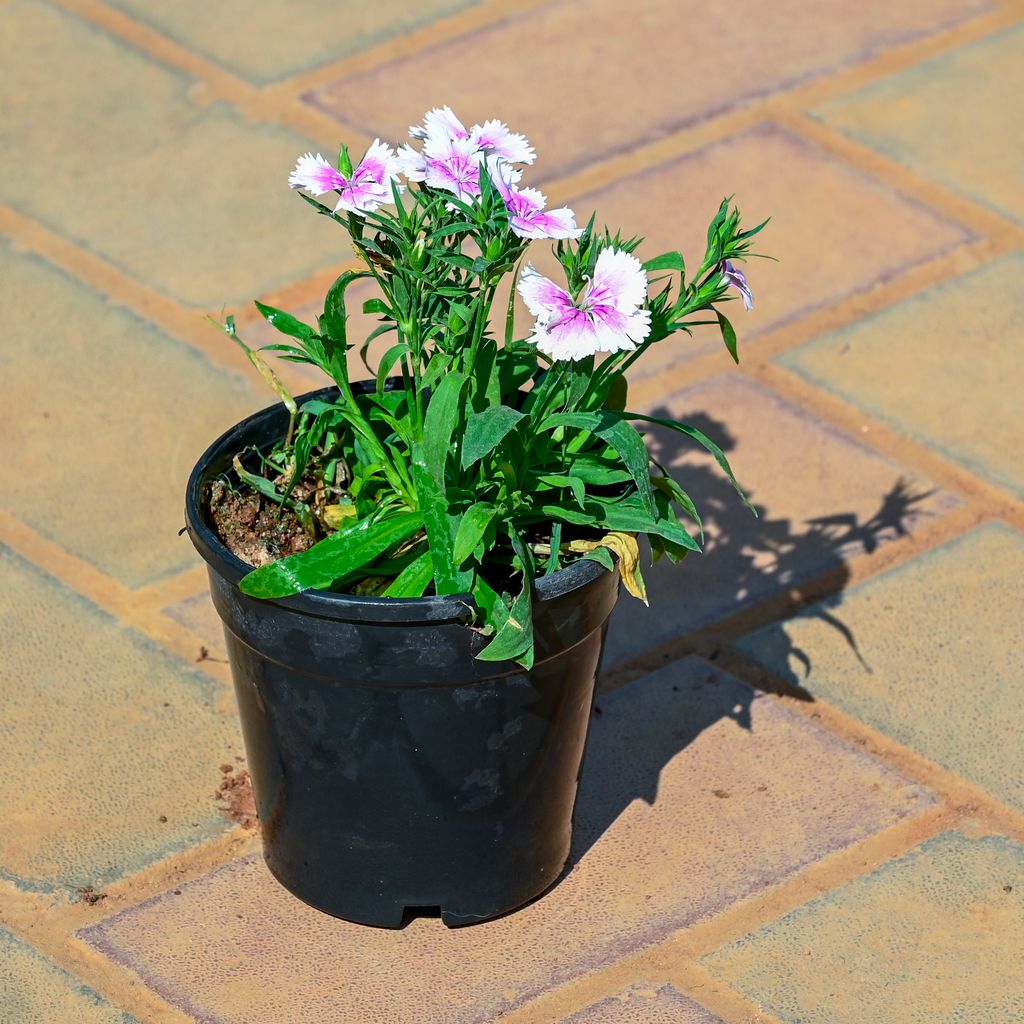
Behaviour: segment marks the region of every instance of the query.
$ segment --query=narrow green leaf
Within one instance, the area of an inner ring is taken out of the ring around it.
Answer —
[[[738,364],[739,360],[737,346],[737,335],[731,323],[725,315],[716,309],[715,312],[717,316],[722,335],[723,341],[734,361]]]
[[[585,490],[583,481],[575,475],[548,474],[537,477],[540,482],[557,488],[569,488],[581,510],[585,505]]]
[[[307,340],[316,333],[312,327],[304,323],[289,313],[255,300],[254,304],[266,321],[278,331],[292,337]]]
[[[455,535],[453,553],[454,562],[460,566],[470,556],[481,540],[497,511],[494,505],[488,502],[479,502],[470,506],[462,516]]]
[[[383,596],[395,598],[413,598],[422,596],[433,577],[433,564],[429,551],[425,551],[403,569],[391,584],[383,591]]]
[[[250,572],[239,584],[241,590],[249,596],[260,598],[280,598],[310,589],[324,589],[336,580],[368,564],[391,548],[407,539],[423,526],[423,516],[418,512],[405,512],[383,519],[366,518],[324,539],[306,551],[291,555]]]
[[[477,462],[494,450],[509,433],[525,418],[524,414],[508,406],[496,405],[471,415],[468,419],[463,436],[460,461],[464,469]]]
[[[453,371],[443,378],[434,391],[428,404],[425,418],[422,454],[423,464],[442,492],[445,488],[444,472],[447,458],[452,446],[452,439],[460,418],[462,391],[468,379],[463,373]]]
[[[756,509],[747,498],[735,477],[726,457],[717,444],[696,428],[677,421],[626,411],[622,414],[625,418],[654,423],[683,434],[698,442],[711,454],[727,476],[736,491],[753,514],[757,515]]]
[[[654,272],[664,270],[675,270],[681,273],[685,272],[685,262],[680,252],[676,251],[672,251],[653,258],[643,263],[643,269],[649,272]]]
[[[449,515],[446,495],[427,467],[422,444],[417,443],[413,448],[413,480],[419,501],[429,545],[436,591],[440,595],[465,593],[470,589],[474,575],[472,571],[460,571],[456,566],[454,556],[455,518]]]
[[[489,661],[515,660],[528,669],[532,667],[533,659],[533,634],[531,600],[531,582],[525,575],[522,589],[513,602],[505,622],[497,631],[493,639],[477,656],[480,660]]]
[[[400,342],[387,350],[380,360],[376,376],[376,384],[378,392],[384,391],[384,382],[397,362],[405,355],[411,355],[412,351],[409,345],[404,342]]]
[[[618,414],[606,411],[590,413],[561,413],[550,417],[540,426],[543,432],[556,426],[563,425],[590,431],[603,440],[618,453],[636,484],[640,499],[651,515],[656,513],[651,491],[649,469],[649,457],[645,443],[637,431]]]
[[[615,565],[611,551],[606,547],[601,546],[596,548],[584,555],[584,558],[596,561],[609,571],[614,571]]]

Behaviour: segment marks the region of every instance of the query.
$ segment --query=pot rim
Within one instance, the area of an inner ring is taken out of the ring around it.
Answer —
[[[224,469],[211,470],[212,465],[229,466],[232,457],[253,443],[252,436],[266,431],[276,419],[283,419],[287,413],[282,403],[274,403],[246,417],[222,433],[199,458],[189,477],[185,498],[185,528],[193,544],[210,568],[236,586],[254,568],[230,551],[207,522],[203,496],[206,484]],[[307,590],[288,597],[250,600],[280,606],[300,613],[324,618],[392,624],[431,622],[469,622],[477,616],[477,604],[470,594],[463,594],[409,598],[387,598],[347,594],[330,591]],[[562,597],[595,581],[607,570],[595,560],[580,558],[552,574],[535,578],[533,587],[537,601],[547,601]],[[295,396],[298,404],[337,392],[336,386],[332,385]],[[376,383],[368,380],[351,383],[353,390],[364,391]]]

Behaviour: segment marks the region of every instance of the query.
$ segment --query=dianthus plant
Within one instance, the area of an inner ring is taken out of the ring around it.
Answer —
[[[346,230],[365,269],[343,272],[330,289],[315,327],[261,302],[258,310],[286,339],[268,347],[286,359],[315,365],[333,380],[337,389],[296,403],[259,353],[240,342],[231,317],[224,325],[280,394],[292,417],[287,435],[270,452],[252,453],[234,463],[241,482],[274,499],[297,516],[310,536],[310,548],[259,568],[241,580],[244,593],[270,599],[314,588],[401,598],[471,594],[480,631],[489,639],[478,657],[532,664],[531,592],[533,580],[579,557],[594,558],[611,571],[615,554],[628,589],[644,598],[635,538],[646,534],[654,556],[677,560],[698,549],[699,515],[682,486],[652,457],[636,425],[657,424],[705,446],[732,480],[727,460],[714,442],[692,426],[627,410],[626,371],[655,344],[677,345],[673,336],[704,323],[715,326],[736,359],[736,332],[718,306],[737,295],[751,306],[751,292],[739,267],[761,225],[742,231],[738,211],[724,200],[708,227],[706,252],[695,272],[688,272],[679,251],[641,259],[639,239],[578,226],[571,209],[548,209],[544,194],[521,184],[522,166],[535,160],[528,142],[495,120],[467,129],[448,107],[432,111],[409,133],[420,145],[394,149],[376,140],[356,166],[343,146],[336,164],[310,153],[300,158],[288,181],[314,209]],[[363,302],[363,312],[379,315],[379,326],[361,341],[361,354],[374,379],[355,388],[350,379],[346,291],[361,278],[375,281],[380,294]],[[561,280],[549,280],[527,261],[527,250],[534,241],[552,241]],[[535,320],[527,338],[514,333],[517,295]],[[492,309],[500,284],[512,275],[508,305]],[[374,371],[365,360],[374,340],[382,353]]]

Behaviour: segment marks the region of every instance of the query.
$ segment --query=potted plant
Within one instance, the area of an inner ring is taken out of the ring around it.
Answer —
[[[285,887],[318,908],[355,921],[397,927],[410,908],[435,908],[448,925],[479,921],[518,907],[554,883],[568,856],[573,805],[607,621],[622,582],[645,601],[637,537],[646,536],[654,556],[678,561],[698,547],[699,515],[681,485],[652,459],[636,426],[655,422],[708,448],[732,480],[727,460],[712,440],[685,424],[628,411],[626,370],[652,346],[698,324],[714,323],[735,359],[736,333],[719,307],[737,289],[749,310],[751,294],[734,261],[744,259],[761,225],[745,231],[727,199],[712,218],[700,267],[689,275],[679,251],[640,261],[639,239],[577,225],[571,209],[547,209],[545,196],[520,181],[535,152],[497,120],[466,129],[449,108],[430,111],[398,152],[376,140],[357,165],[342,146],[336,165],[310,153],[300,158],[288,181],[308,204],[347,231],[364,269],[344,272],[331,287],[315,326],[259,302],[259,311],[284,337],[270,351],[323,369],[334,385],[294,399],[261,354],[240,340],[231,317],[220,327],[243,348],[283,401],[235,425],[201,457],[187,486],[188,533],[208,566],[213,599],[224,625],[268,866]],[[364,361],[371,341],[388,339],[371,378],[353,383],[348,371],[347,289],[362,278],[375,281],[380,295],[363,303],[380,324],[360,345]],[[525,260],[532,240],[550,240],[565,280],[551,281]],[[516,295],[536,319],[528,338],[515,337]],[[492,308],[500,282],[511,277],[515,286],[499,316]]]

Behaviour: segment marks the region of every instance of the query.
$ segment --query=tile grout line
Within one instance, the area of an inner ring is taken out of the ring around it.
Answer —
[[[956,813],[940,805],[930,807],[801,868],[791,877],[776,884],[767,883],[767,890],[740,898],[708,918],[678,930],[628,956],[546,992],[502,1020],[508,1024],[539,1024],[562,1019],[554,1014],[567,1014],[617,992],[639,979],[652,984],[668,983],[728,1021],[745,1022],[741,1014],[752,1004],[729,986],[728,982],[712,976],[695,962],[701,957],[742,936],[763,928],[813,899],[872,872],[960,822]],[[706,993],[705,986],[711,978],[725,991]],[[766,1015],[745,1020],[773,1020]]]
[[[426,52],[435,47],[516,18],[544,5],[545,0],[485,0],[475,5],[447,14],[407,32],[382,41],[323,65],[289,76],[261,88],[262,96],[299,101],[304,94],[333,81],[368,73],[407,57]],[[325,114],[336,127],[340,122]]]
[[[930,759],[918,751],[820,697],[814,697],[813,702],[789,695],[790,686],[770,669],[730,645],[726,645],[725,656],[716,664],[762,693],[770,694],[788,708],[806,718],[932,792],[940,803],[965,819],[981,817],[992,830],[1024,842],[1024,812],[1005,803],[978,784]]]
[[[231,344],[216,344],[206,341],[207,334],[216,339],[217,335],[203,320],[199,310],[190,310],[68,239],[35,220],[0,202],[0,229],[14,244],[45,259],[94,291],[151,323],[177,340],[199,351],[219,368],[241,373],[254,382],[260,379],[241,351]]]
[[[829,422],[843,433],[854,438],[899,465],[916,470],[936,484],[953,493],[993,518],[1006,518],[1019,529],[1024,529],[1024,500],[1008,489],[989,481],[957,463],[955,459],[904,433],[884,420],[805,380],[785,367],[774,363],[764,363],[751,368],[751,376],[791,402]]]
[[[982,238],[987,238],[1007,248],[1024,247],[1024,227],[989,206],[898,161],[819,120],[805,110],[781,110],[776,116],[775,121],[793,133],[813,143],[845,163],[877,178],[903,195],[911,196],[931,209],[968,228]]]
[[[221,663],[205,659],[197,662],[196,655],[198,647],[194,633],[153,608],[152,596],[140,602],[136,593],[42,535],[4,509],[0,509],[0,541],[41,571],[53,577],[123,624],[134,630],[224,686],[226,695],[230,680],[227,667]]]

